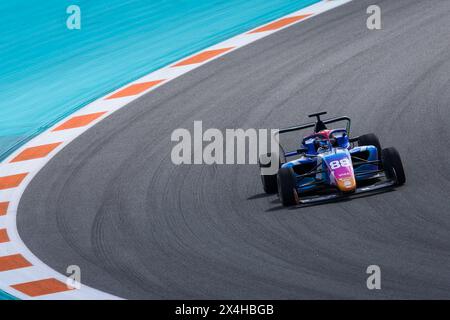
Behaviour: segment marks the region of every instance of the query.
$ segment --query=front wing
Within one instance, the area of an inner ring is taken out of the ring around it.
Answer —
[[[317,195],[300,196],[299,203],[302,204],[311,204],[336,200],[348,198],[355,195],[377,191],[384,189],[389,189],[395,186],[395,181],[387,179],[379,181],[369,185],[358,187],[353,193],[349,194],[345,194],[338,192],[322,195]]]

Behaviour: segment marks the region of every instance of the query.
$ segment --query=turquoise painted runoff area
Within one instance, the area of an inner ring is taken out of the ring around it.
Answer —
[[[177,60],[236,35],[317,2],[318,0],[120,0],[2,0],[0,6],[0,160],[31,137],[43,131],[52,124],[90,102],[127,83]],[[69,5],[78,5],[81,10],[81,30],[69,30],[66,26],[67,15],[66,10]]]
[[[7,293],[0,290],[0,300],[16,300],[18,299],[8,294]]]
[[[260,25],[320,1],[314,0],[109,0],[1,0],[0,8],[0,160],[16,148],[57,121],[92,101],[125,84],[177,60]],[[66,10],[69,5],[78,5],[81,10],[81,30],[69,30],[66,26],[67,15]],[[16,299],[0,290],[0,300]]]

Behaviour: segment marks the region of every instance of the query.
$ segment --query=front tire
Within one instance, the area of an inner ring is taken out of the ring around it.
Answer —
[[[296,187],[296,181],[294,173],[292,168],[280,168],[277,176],[278,192],[280,200],[284,206],[291,206],[299,204],[299,199]]]
[[[406,182],[406,178],[402,162],[400,156],[398,152],[395,148],[391,147],[382,150],[382,161],[385,172],[387,178],[393,180],[397,186],[402,185]]]

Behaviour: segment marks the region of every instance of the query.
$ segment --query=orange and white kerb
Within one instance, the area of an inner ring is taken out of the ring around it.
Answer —
[[[0,164],[0,289],[20,299],[119,299],[117,297],[84,285],[75,289],[66,284],[68,277],[53,270],[32,253],[23,242],[17,231],[16,218],[17,210],[21,198],[28,185],[41,169],[59,152],[76,138],[96,124],[134,100],[145,94],[190,71],[258,40],[290,26],[347,3],[352,0],[334,0],[332,1],[322,1],[272,22],[236,36],[202,51],[149,74],[89,104],[31,140],[11,155]],[[348,183],[343,176],[336,176],[337,180],[344,186]]]

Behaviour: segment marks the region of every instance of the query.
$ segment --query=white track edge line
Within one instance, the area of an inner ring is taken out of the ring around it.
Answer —
[[[5,159],[0,165],[1,177],[28,171],[28,175],[18,187],[6,190],[0,190],[0,202],[6,201],[10,203],[6,216],[0,216],[0,228],[6,227],[11,242],[0,244],[0,257],[15,253],[21,253],[33,266],[9,271],[0,272],[0,289],[20,299],[30,299],[30,297],[10,287],[11,284],[20,283],[52,277],[66,283],[67,276],[61,274],[52,269],[44,263],[29,250],[20,237],[17,230],[16,219],[17,210],[23,193],[33,178],[50,160],[55,155],[80,135],[116,111],[145,94],[188,72],[258,40],[285,29],[352,1],[353,0],[322,0],[322,1],[274,20],[195,53],[180,60],[129,83],[105,96],[98,99],[66,117],[52,127],[31,140]],[[81,289],[45,295],[33,299],[122,299],[118,297],[84,285],[82,285]],[[44,158],[16,163],[8,163],[24,150],[31,147],[56,142],[63,143]],[[51,131],[72,117],[103,111],[107,112],[90,124],[81,128],[55,132]],[[167,80],[135,96],[105,100],[105,98],[133,84],[160,79]],[[211,59],[201,63],[185,66],[173,67],[178,63],[205,51],[229,47],[234,48]],[[275,30],[251,34],[251,31],[258,29],[281,19],[311,12],[311,16]]]

